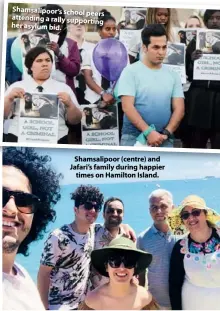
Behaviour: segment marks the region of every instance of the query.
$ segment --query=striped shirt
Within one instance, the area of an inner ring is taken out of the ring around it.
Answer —
[[[171,308],[169,294],[169,273],[170,259],[172,250],[177,238],[169,232],[165,234],[156,229],[157,228],[153,225],[147,229],[138,236],[137,243],[137,247],[142,250],[146,251],[152,254],[153,258],[152,262],[148,268],[148,272],[146,274],[146,282],[148,278],[148,288],[157,302],[161,307],[167,308]]]

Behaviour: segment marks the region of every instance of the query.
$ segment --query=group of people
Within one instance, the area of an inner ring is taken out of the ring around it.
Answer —
[[[215,211],[207,206],[204,199],[196,195],[189,195],[181,203],[179,207],[174,207],[173,197],[171,193],[164,189],[153,190],[148,199],[149,213],[152,219],[152,225],[136,237],[134,230],[122,221],[127,209],[120,197],[111,197],[106,200],[100,189],[90,185],[81,185],[70,195],[74,203],[74,220],[52,231],[45,241],[41,257],[36,288],[25,268],[15,262],[17,253],[27,255],[30,244],[42,237],[48,223],[54,220],[56,215],[54,207],[60,199],[60,182],[62,175],[57,173],[50,164],[51,159],[47,155],[39,154],[32,148],[22,148],[8,147],[3,150],[3,177],[2,181],[3,191],[2,224],[3,280],[3,310],[39,310],[46,309],[55,310],[59,309],[72,310],[107,310],[111,309],[144,310],[170,309],[175,310],[219,310],[220,280],[220,230],[218,226],[220,215]],[[103,214],[104,225],[95,223],[101,210]]]
[[[6,82],[9,86],[5,94],[5,118],[9,118],[11,123],[8,133],[4,139],[9,142],[14,142],[18,139],[17,135],[19,99],[23,97],[25,92],[36,92],[57,93],[60,104],[59,138],[58,143],[81,143],[81,119],[88,119],[88,110],[80,109],[80,105],[100,104],[107,109],[111,105],[116,104],[118,109],[118,123],[120,144],[124,146],[133,146],[138,142],[144,145],[160,147],[174,147],[174,138],[181,138],[182,146],[188,148],[206,148],[208,141],[212,149],[220,149],[219,105],[220,101],[220,85],[218,81],[194,80],[193,75],[194,61],[202,57],[203,51],[196,49],[196,39],[193,35],[186,49],[186,67],[187,83],[182,85],[179,75],[162,65],[166,56],[168,42],[175,43],[175,36],[171,19],[171,8],[148,8],[145,22],[142,32],[135,32],[129,44],[128,52],[129,64],[125,67],[113,89],[107,79],[101,75],[94,64],[93,55],[95,43],[85,41],[86,25],[80,21],[79,24],[67,24],[63,8],[57,5],[49,4],[44,7],[46,12],[60,10],[64,23],[54,23],[55,18],[54,14],[45,13],[44,20],[41,24],[47,28],[48,32],[58,35],[58,42],[48,42],[45,49],[39,46],[29,49],[25,57],[25,65],[28,73],[22,81],[22,76],[11,59],[11,47],[16,38],[9,38],[7,42]],[[104,8],[98,18],[97,30],[101,39],[115,38],[120,40],[120,31],[126,28],[129,10],[125,11],[125,22],[117,22],[115,18]],[[185,28],[206,28],[212,30],[220,30],[220,10],[206,10],[203,17],[203,22],[197,15],[190,16],[186,23]],[[100,122],[91,114],[94,123]],[[54,73],[53,66],[53,61],[56,68]],[[51,52],[56,55],[53,59]],[[55,25],[60,27],[50,27]]]

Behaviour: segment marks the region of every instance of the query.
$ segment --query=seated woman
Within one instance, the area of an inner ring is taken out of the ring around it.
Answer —
[[[51,53],[46,49],[42,47],[35,47],[28,52],[25,58],[25,64],[28,73],[28,77],[21,81],[12,84],[6,91],[4,101],[4,114],[5,118],[13,116],[9,130],[9,133],[7,139],[8,142],[17,142],[18,138],[17,133],[18,133],[20,106],[20,99],[24,98],[25,93],[33,94],[39,93],[39,95],[48,94],[56,94],[59,100],[59,118],[58,143],[67,144],[67,137],[68,129],[66,122],[69,124],[76,124],[81,122],[81,114],[77,100],[75,95],[69,86],[64,83],[55,80],[51,78],[52,67],[53,59]]]
[[[100,274],[109,278],[109,283],[100,286],[88,294],[84,302],[79,307],[80,310],[148,310],[158,310],[159,307],[149,292],[145,288],[136,284],[132,280],[134,275],[137,275],[148,267],[152,260],[152,255],[146,252],[137,249],[135,243],[124,237],[114,239],[110,242],[109,246],[93,251],[91,255],[91,261],[93,266]]]
[[[220,310],[220,229],[216,225],[220,220],[220,216],[214,211],[206,206],[206,202],[201,198],[195,195],[190,195],[183,200],[180,207],[173,210],[169,219],[171,228],[176,232],[186,229],[190,233],[175,244],[171,257],[169,282],[170,286],[169,290],[170,294],[171,305],[173,310]]]

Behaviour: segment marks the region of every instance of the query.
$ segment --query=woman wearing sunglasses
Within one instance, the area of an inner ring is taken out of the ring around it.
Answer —
[[[171,286],[169,287],[171,304],[173,310],[204,310],[208,309],[215,310],[220,310],[220,228],[216,226],[220,219],[220,215],[216,212],[206,206],[206,202],[201,198],[195,195],[190,195],[183,200],[180,207],[173,210],[169,220],[171,228],[176,232],[182,229],[188,230],[188,235],[178,241],[174,247],[171,257],[169,282]]]
[[[144,288],[132,282],[133,275],[137,275],[148,267],[152,260],[152,255],[146,252],[137,249],[135,243],[125,237],[121,237],[110,241],[112,242],[108,246],[101,249],[95,250],[91,253],[91,258],[92,264],[97,271],[102,275],[109,278],[109,282],[100,286],[88,294],[84,302],[79,307],[80,310],[127,310],[158,310],[159,307],[149,292]]]

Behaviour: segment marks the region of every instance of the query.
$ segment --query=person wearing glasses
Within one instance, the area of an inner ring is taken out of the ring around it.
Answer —
[[[3,149],[2,184],[3,188],[2,195],[2,252],[3,290],[2,294],[3,298],[3,310],[40,310],[44,309],[40,296],[34,283],[26,270],[20,265],[16,263],[15,259],[17,254],[22,254],[27,256],[30,244],[35,241],[40,239],[49,222],[55,220],[56,213],[53,208],[60,198],[60,188],[59,184],[61,175],[56,173],[49,165],[50,159],[42,155],[38,155],[33,148],[20,148],[8,147]]]
[[[150,292],[149,292],[142,287],[132,282],[133,276],[136,275],[148,267],[152,260],[152,254],[137,249],[135,243],[126,237],[120,237],[111,241],[109,245],[101,249],[95,250],[92,252],[91,257],[92,264],[99,273],[104,276],[109,278],[108,283],[100,286],[88,294],[84,302],[79,306],[79,310],[154,310],[158,310],[160,309]]]
[[[189,233],[176,243],[172,252],[170,265],[169,288],[172,310],[219,310],[220,284],[220,227],[216,227],[220,220],[220,215],[215,211],[207,207],[205,200],[197,195],[188,195],[182,202],[179,208],[175,208],[172,212],[169,219],[171,228],[175,232],[182,227]]]
[[[167,223],[168,215],[173,210],[173,196],[169,191],[162,189],[157,189],[152,192],[149,197],[149,211],[153,222],[152,226],[148,228],[139,235],[137,241],[137,247],[144,251],[150,252],[153,256],[153,261],[149,266],[147,271],[142,272],[139,277],[139,284],[149,289],[152,294],[163,310],[171,309],[169,294],[169,270],[171,253],[176,241],[177,237],[171,234],[171,232]]]
[[[115,197],[111,197],[106,200],[104,204],[103,211],[104,225],[96,225],[95,230],[95,249],[100,249],[108,245],[114,238],[119,237],[124,235],[125,233],[122,226],[120,226],[123,220],[124,212],[124,206],[123,201],[119,198]],[[90,278],[92,284],[92,288],[94,289],[103,284],[107,283],[109,279],[101,275],[92,267]]]

